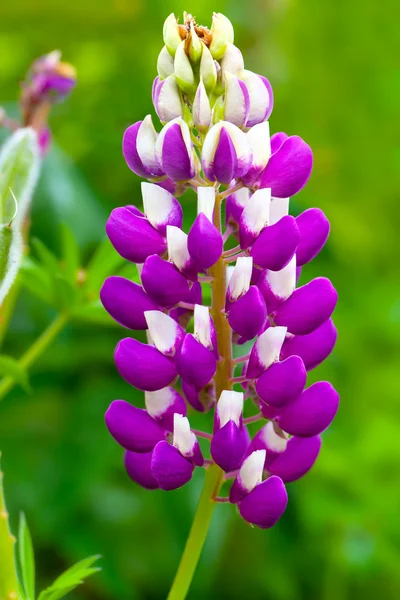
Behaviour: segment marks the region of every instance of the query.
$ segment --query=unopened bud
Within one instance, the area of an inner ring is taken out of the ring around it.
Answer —
[[[172,12],[165,21],[163,29],[163,37],[165,45],[169,53],[174,57],[177,49],[181,42],[182,41],[179,32],[179,28],[177,20],[174,14]]]
[[[188,41],[188,49],[189,55],[191,62],[195,64],[199,62],[201,57],[203,48],[203,44],[197,34],[194,27],[194,23],[192,19],[190,26],[190,31]]]
[[[189,94],[193,94],[195,91],[195,80],[193,70],[189,59],[186,53],[185,48],[185,41],[182,41],[178,47],[176,51],[174,62],[174,69],[176,77],[178,84],[182,91]]]
[[[201,79],[196,92],[193,104],[193,119],[195,127],[199,129],[199,130],[206,129],[210,126],[211,122],[211,118],[212,114],[209,99],[205,87]]]
[[[164,46],[160,53],[158,57],[157,64],[157,69],[160,79],[165,79],[169,76],[174,73],[174,61],[166,46]]]
[[[210,51],[214,59],[219,60],[222,58],[226,50],[228,43],[233,43],[234,39],[234,32],[232,24],[229,19],[220,13],[214,13],[212,21],[211,33],[212,39],[210,47]]]
[[[203,81],[206,91],[210,94],[214,90],[217,80],[217,71],[215,63],[213,58],[208,48],[204,46],[201,58],[200,65],[200,75]]]

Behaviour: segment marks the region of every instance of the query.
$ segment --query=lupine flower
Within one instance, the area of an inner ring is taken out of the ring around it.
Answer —
[[[286,484],[305,475],[315,463],[321,448],[321,434],[330,425],[338,409],[339,396],[331,384],[323,380],[307,386],[307,372],[320,364],[331,352],[338,336],[331,318],[338,298],[331,281],[321,276],[298,286],[301,271],[320,252],[329,235],[329,220],[319,208],[310,208],[296,217],[289,213],[290,197],[303,189],[312,171],[312,150],[301,138],[277,132],[270,137],[269,119],[274,102],[269,80],[246,69],[239,49],[233,45],[233,27],[223,15],[215,14],[211,30],[197,25],[186,12],[183,25],[171,14],[164,24],[164,46],[159,55],[152,99],[162,126],[158,134],[149,116],[126,129],[123,141],[123,154],[130,170],[151,182],[142,184],[143,208],[130,206],[114,209],[107,223],[107,234],[118,253],[139,266],[140,284],[118,277],[108,277],[101,291],[101,301],[112,317],[126,329],[147,330],[147,344],[130,337],[120,340],[114,353],[118,371],[128,383],[144,391],[144,409],[121,400],[113,401],[106,415],[107,428],[125,451],[125,466],[130,477],[144,488],[173,490],[190,481],[195,468],[217,466],[232,483],[228,499],[247,522],[262,528],[272,527],[285,511],[287,500]],[[183,210],[175,195],[190,187],[197,194],[197,215],[187,232],[183,230]],[[214,410],[213,433],[192,431],[186,412]],[[196,435],[210,440],[209,458],[204,461]],[[211,284],[212,307],[202,303],[202,291]],[[220,231],[220,212],[223,201],[226,231]],[[252,345],[248,356],[239,350],[245,341]],[[249,423],[260,424],[255,435],[250,436]],[[236,358],[231,361],[232,344]]]

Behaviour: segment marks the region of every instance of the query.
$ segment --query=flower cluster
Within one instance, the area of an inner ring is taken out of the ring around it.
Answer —
[[[317,255],[329,236],[329,222],[322,211],[314,207],[295,217],[289,215],[289,198],[301,190],[312,172],[312,150],[300,137],[277,133],[270,137],[268,120],[274,103],[271,86],[265,78],[245,69],[241,52],[233,44],[232,23],[221,14],[214,14],[211,30],[200,26],[187,14],[181,26],[172,14],[164,24],[164,46],[158,58],[158,73],[153,86],[153,103],[164,128],[157,134],[150,115],[125,130],[122,152],[131,171],[150,181],[142,183],[143,211],[131,205],[113,210],[106,227],[109,238],[120,255],[138,265],[141,285],[120,277],[108,277],[101,291],[102,304],[114,319],[128,329],[147,331],[147,345],[131,337],[119,341],[114,355],[118,371],[127,382],[145,392],[145,409],[120,400],[113,401],[106,414],[107,428],[126,452],[125,464],[130,478],[148,489],[174,490],[189,481],[196,467],[218,465],[232,481],[229,497],[245,520],[262,528],[271,527],[285,511],[287,500],[285,484],[303,476],[313,466],[321,447],[320,434],[330,425],[338,409],[339,395],[329,383],[322,380],[306,388],[307,372],[322,362],[333,349],[337,334],[331,318],[338,296],[329,279],[319,277],[297,288],[301,268]],[[187,234],[182,230],[183,210],[176,197],[189,187],[197,192],[197,216]],[[213,433],[193,432],[186,415],[187,405],[198,411],[214,410]],[[197,435],[210,439],[210,458],[203,459]],[[202,304],[202,290],[212,285],[212,307]],[[248,424],[265,421],[253,440],[249,435]],[[247,414],[255,404],[259,413],[244,418],[245,401]],[[221,207],[224,201],[225,231],[221,231]],[[244,343],[251,344],[250,354],[239,354]],[[238,356],[231,358],[232,343]]]

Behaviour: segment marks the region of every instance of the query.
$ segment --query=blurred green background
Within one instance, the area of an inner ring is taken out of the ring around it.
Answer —
[[[309,379],[330,379],[342,395],[340,413],[324,438],[323,451],[315,468],[306,478],[289,486],[290,508],[274,530],[265,532],[247,527],[229,506],[217,506],[211,530],[189,597],[194,600],[258,598],[279,600],[400,598],[400,410],[399,325],[400,321],[399,250],[399,179],[398,116],[400,80],[398,65],[398,9],[384,10],[380,3],[355,1],[286,0],[204,1],[190,5],[175,1],[95,0],[16,0],[0,7],[0,103],[13,104],[18,83],[32,59],[57,47],[78,68],[79,84],[69,101],[55,109],[51,122],[56,144],[46,161],[33,212],[33,232],[57,252],[59,244],[58,223],[66,222],[74,232],[86,258],[104,236],[104,224],[109,211],[117,205],[140,202],[139,179],[128,170],[121,155],[121,137],[125,127],[152,111],[150,89],[160,48],[163,19],[170,13],[192,12],[201,24],[209,24],[213,9],[231,17],[248,68],[268,76],[276,94],[270,129],[301,135],[314,149],[315,165],[310,184],[293,201],[294,212],[313,206],[322,207],[332,222],[332,233],[326,249],[304,272],[305,280],[319,273],[331,277],[341,296],[335,317],[340,336],[335,352]],[[143,491],[129,481],[122,468],[122,452],[107,433],[102,416],[111,399],[124,398],[140,404],[143,399],[117,376],[112,357],[114,345],[126,332],[111,326],[70,325],[32,371],[33,394],[29,395],[16,387],[0,404],[0,438],[9,509],[14,529],[19,509],[26,513],[34,537],[40,584],[45,585],[67,565],[92,553],[102,553],[102,572],[72,596],[87,599],[153,600],[165,598],[191,522],[202,481],[202,472],[184,489],[169,493]],[[3,351],[18,357],[47,325],[54,313],[27,292],[22,293]],[[194,214],[193,195],[184,202],[187,218]]]

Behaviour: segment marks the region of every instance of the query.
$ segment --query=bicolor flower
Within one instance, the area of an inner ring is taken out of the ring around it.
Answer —
[[[246,123],[246,127],[252,127],[267,120],[271,115],[273,107],[273,95],[272,88],[268,80],[264,77],[247,70],[244,70],[241,76],[242,79],[245,84],[249,94],[249,102],[250,102],[248,118]]]
[[[194,151],[190,135],[190,130],[183,118],[179,117],[172,120],[164,126],[157,139],[155,146],[155,155],[159,166],[167,175],[172,181],[177,182],[187,181],[193,178],[196,173],[196,167]]]
[[[188,235],[188,248],[191,258],[203,269],[207,269],[214,265],[221,256],[223,248],[223,241],[221,233],[213,223],[213,217],[215,201],[215,189],[212,187],[198,188],[198,215],[193,224]]]
[[[232,471],[239,468],[248,443],[248,436],[247,431],[243,426],[242,418],[243,404],[243,393],[224,390],[221,395],[216,406],[214,422],[214,432],[211,444],[210,450],[213,460],[226,472]]]
[[[156,161],[155,150],[155,146],[158,135],[153,125],[151,115],[147,115],[143,121],[139,121],[128,127],[123,136],[122,149],[125,160],[129,168],[136,174],[144,178],[160,177],[166,174]]]
[[[228,184],[233,180],[241,177],[246,174],[251,165],[252,155],[251,149],[247,139],[246,134],[233,124],[227,121],[221,121],[212,127],[207,134],[204,142],[202,154],[202,164],[206,177],[212,182],[217,181],[221,183]]]
[[[166,123],[170,121],[183,116],[183,107],[180,89],[177,83],[176,75],[172,73],[165,79],[156,78],[153,89],[152,99],[156,113],[162,123]]]

